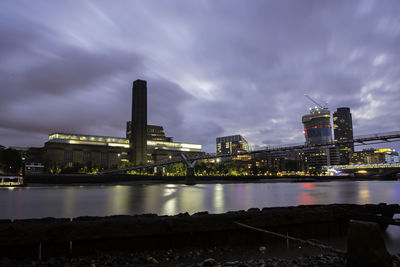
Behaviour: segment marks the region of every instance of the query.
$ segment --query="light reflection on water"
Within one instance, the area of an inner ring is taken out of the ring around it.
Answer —
[[[161,215],[172,215],[184,212],[193,213],[201,211],[207,211],[211,213],[220,213],[236,210],[246,210],[253,207],[294,206],[308,204],[352,203],[356,204],[379,203],[400,203],[400,181],[378,181],[336,182],[306,183],[256,183],[234,184],[201,184],[193,186],[174,184],[128,185],[93,186],[65,186],[27,187],[16,190],[0,189],[0,219],[10,219],[53,217],[102,216],[121,214],[132,214],[155,213]]]

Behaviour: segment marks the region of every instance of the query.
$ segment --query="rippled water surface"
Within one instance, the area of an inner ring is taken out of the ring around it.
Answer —
[[[27,218],[54,217],[74,217],[87,215],[98,216],[103,216],[121,214],[131,214],[154,213],[161,215],[172,215],[184,212],[193,213],[201,211],[207,211],[211,213],[220,213],[236,210],[246,210],[253,207],[261,208],[266,207],[312,204],[349,203],[359,204],[387,202],[388,203],[400,203],[400,181],[336,181],[332,182],[308,183],[255,183],[233,184],[200,184],[193,186],[170,184],[126,185],[57,186],[12,188],[0,188],[0,219],[14,219]]]

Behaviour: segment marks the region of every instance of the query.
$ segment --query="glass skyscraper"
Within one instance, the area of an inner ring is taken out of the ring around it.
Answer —
[[[337,108],[337,111],[333,113],[334,133],[335,144],[339,147],[340,164],[348,164],[354,151],[353,135],[352,116],[350,112],[350,108],[346,107]]]
[[[324,144],[332,142],[332,132],[330,120],[331,114],[330,116],[330,111],[326,108],[320,108],[316,107],[314,108],[310,108],[310,114],[307,114],[302,117],[302,122],[304,126],[304,133],[306,140],[306,145]]]

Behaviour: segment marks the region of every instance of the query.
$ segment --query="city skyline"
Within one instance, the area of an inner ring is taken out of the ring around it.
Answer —
[[[53,3],[49,1],[21,2],[4,1],[0,3],[0,33],[6,37],[0,43],[0,146],[42,146],[51,132],[70,132],[124,137],[126,123],[130,118],[132,80],[141,79],[148,81],[148,123],[162,126],[175,140],[201,144],[205,152],[215,152],[215,137],[240,134],[254,147],[305,142],[301,118],[312,104],[302,94],[307,93],[319,102],[328,101],[331,113],[339,107],[351,107],[355,135],[399,130],[398,107],[400,96],[400,69],[398,65],[400,53],[400,2],[387,0],[384,4],[374,1],[359,1],[311,2],[289,1],[284,3],[255,1],[250,4],[232,1],[184,3],[175,1],[154,4],[142,1],[120,5],[88,1],[84,3]],[[398,148],[398,143],[386,146]]]

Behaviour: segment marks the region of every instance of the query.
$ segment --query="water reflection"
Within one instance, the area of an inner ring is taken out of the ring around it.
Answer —
[[[172,184],[167,184],[163,189],[163,194],[162,192],[163,199],[163,203],[162,212],[165,214],[177,214],[178,209],[177,204],[177,195],[176,197],[177,190],[176,186]]]
[[[110,198],[111,198],[111,205],[112,213],[115,214],[125,214],[129,213],[130,205],[130,200],[129,202],[130,196],[130,187],[118,185],[113,188]]]
[[[371,200],[370,191],[368,186],[368,182],[363,182],[365,181],[361,182],[360,181],[358,195],[359,199],[359,203],[363,204],[372,203],[370,202]]]
[[[315,186],[315,184],[313,183],[302,183],[300,186],[303,190],[307,190],[302,192],[299,195],[297,203],[299,205],[311,205],[316,204],[316,201],[309,191],[314,190]]]
[[[138,191],[137,189],[138,192],[135,191],[134,198],[132,201],[134,205],[134,210],[138,209],[142,211],[139,213],[159,213],[153,209],[155,208],[153,207],[159,207],[157,206],[161,205],[165,203],[162,203],[160,198],[163,194],[164,185],[156,186],[151,185],[151,186],[146,185],[141,187]],[[143,207],[141,207],[141,203],[145,203]]]
[[[311,205],[316,204],[316,202],[314,198],[313,198],[309,192],[302,192],[299,196],[299,201],[296,203],[299,205]]]
[[[221,184],[216,184],[214,187],[213,207],[214,212],[217,213],[223,213],[225,209],[224,208],[224,186]]]
[[[201,211],[208,211],[212,213],[222,213],[227,211],[247,209],[254,207],[290,206],[308,204],[353,203],[358,204],[387,202],[388,203],[400,203],[400,182],[394,181],[335,182],[320,183],[287,183],[205,184],[193,186],[165,184],[111,186],[26,187],[11,191],[5,188],[0,190],[0,219],[55,217],[104,216],[118,214],[131,214],[156,213],[160,215],[172,215],[185,212],[192,214]]]
[[[63,204],[63,211],[67,216],[65,217],[73,217],[75,213],[76,201],[76,190],[70,189],[71,190],[66,190],[65,195],[65,200]]]
[[[167,200],[164,204],[162,211],[165,214],[177,214],[177,203],[176,198],[174,198]]]
[[[305,190],[313,190],[315,187],[315,183],[301,183],[301,188]]]

